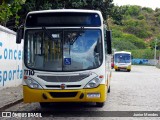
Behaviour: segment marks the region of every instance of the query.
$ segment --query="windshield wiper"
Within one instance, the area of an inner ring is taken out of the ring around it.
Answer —
[[[70,40],[70,45],[73,45],[80,35],[76,35],[74,39],[72,40]]]
[[[81,37],[83,32],[84,34],[84,27],[81,27],[81,28],[74,37],[74,39],[72,40],[70,40],[70,45],[73,45],[75,42],[79,37],[80,35]]]
[[[58,42],[59,41],[53,38],[51,33],[45,28],[47,27],[42,27],[42,29],[49,38],[51,40],[56,42],[57,45]]]

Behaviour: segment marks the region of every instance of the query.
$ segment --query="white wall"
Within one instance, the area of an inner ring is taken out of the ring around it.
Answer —
[[[22,44],[16,44],[16,33],[0,25],[0,89],[2,89],[8,87],[14,87],[20,85],[22,82],[23,73],[22,72],[22,53],[23,55],[22,48],[23,48]]]

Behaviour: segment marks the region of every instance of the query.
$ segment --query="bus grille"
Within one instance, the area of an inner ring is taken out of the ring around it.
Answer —
[[[61,88],[60,85],[46,85],[47,88]],[[82,86],[80,85],[66,85],[66,89],[67,88],[80,87]]]
[[[75,97],[77,94],[77,92],[50,92],[50,95],[54,98],[62,98],[71,97]]]
[[[83,75],[69,76],[46,76],[38,75],[37,77],[41,78],[42,79],[47,82],[77,82],[82,80],[90,76],[88,75]]]

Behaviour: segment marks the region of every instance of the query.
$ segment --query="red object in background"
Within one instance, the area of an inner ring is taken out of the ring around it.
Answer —
[[[111,67],[113,70],[114,66],[114,58],[115,57],[111,58]]]
[[[112,70],[114,67],[114,63],[112,61],[111,66]]]

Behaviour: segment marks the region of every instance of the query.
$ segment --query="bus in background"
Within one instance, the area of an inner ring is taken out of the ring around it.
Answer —
[[[111,68],[109,62],[111,62],[110,57],[108,57],[111,52],[111,31],[106,30],[103,20],[102,15],[100,11],[92,10],[83,10],[65,9],[60,10],[49,10],[29,12],[26,18],[25,26],[20,27],[17,33],[17,38],[16,42],[21,44],[21,39],[24,39],[24,57],[23,64],[24,69],[23,90],[23,99],[25,103],[39,102],[41,107],[46,107],[52,102],[95,102],[97,107],[102,107],[106,100],[107,96],[107,92],[110,92],[110,84]]]
[[[114,55],[114,67],[115,71],[123,70],[127,70],[129,73],[131,70],[131,52],[121,51],[117,52],[115,52]]]

